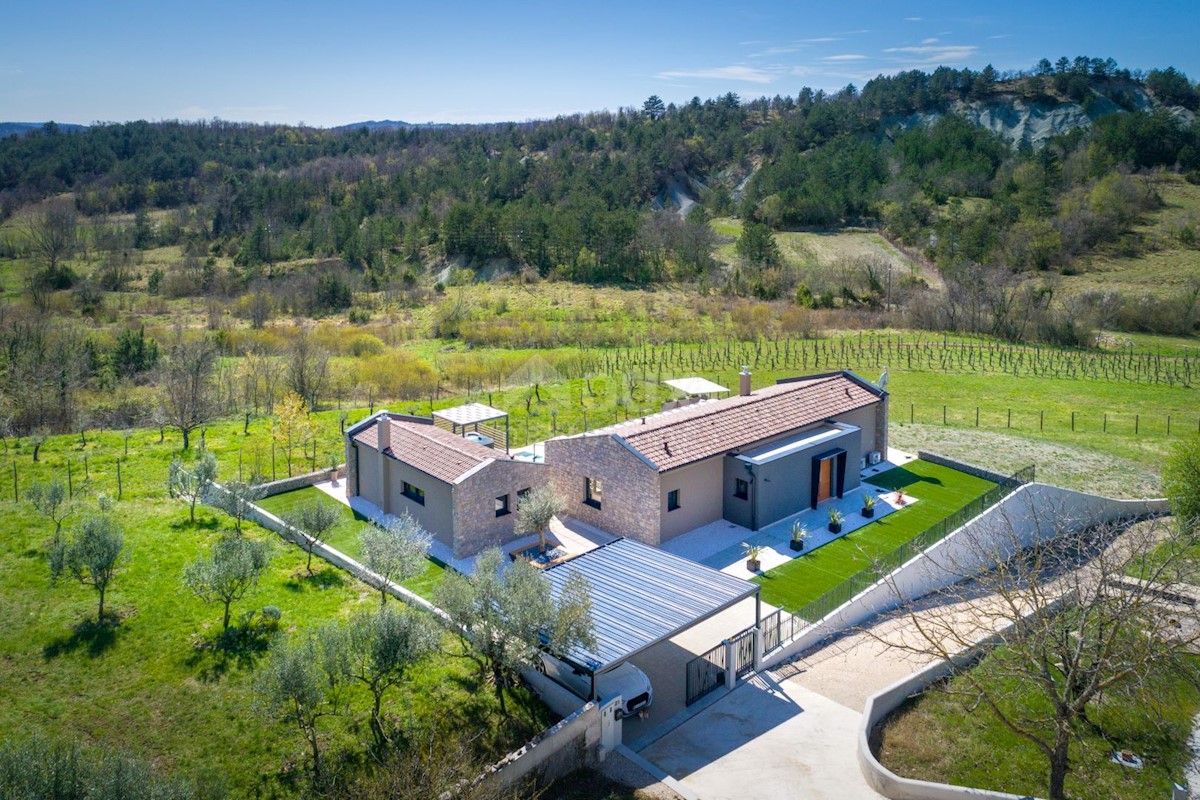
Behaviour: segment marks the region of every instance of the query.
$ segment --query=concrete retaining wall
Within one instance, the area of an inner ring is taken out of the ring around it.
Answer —
[[[1017,550],[1067,532],[1075,532],[1102,524],[1170,513],[1166,499],[1119,500],[1092,495],[1033,482],[1021,487],[997,504],[898,568],[886,578],[856,596],[820,621],[804,629],[790,642],[764,657],[764,667],[769,668],[879,614],[897,607],[902,601],[915,599],[963,580],[970,575],[991,567]]]
[[[334,469],[327,468],[308,473],[261,484],[259,485],[264,491],[264,497],[269,497],[329,480],[333,476]]]

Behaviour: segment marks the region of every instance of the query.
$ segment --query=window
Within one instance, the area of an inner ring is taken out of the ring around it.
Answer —
[[[597,509],[601,509],[602,491],[602,485],[600,479],[585,477],[585,486],[584,503]]]
[[[495,517],[501,517],[510,513],[509,500],[509,494],[505,494],[495,498]]]
[[[522,489],[518,490],[517,494],[518,504],[528,496],[532,491],[531,487],[527,487]]]
[[[680,489],[675,489],[668,492],[667,499],[667,508],[668,512],[676,510],[680,508]]]
[[[402,494],[406,497],[421,505],[425,505],[425,494],[423,490],[407,482],[402,482]]]
[[[734,497],[741,499],[749,499],[749,484],[747,480],[741,479],[735,479],[735,488]]]

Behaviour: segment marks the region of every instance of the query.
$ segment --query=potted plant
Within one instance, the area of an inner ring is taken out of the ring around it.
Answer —
[[[750,572],[758,572],[761,567],[759,556],[764,548],[762,545],[754,545],[743,542],[742,544],[747,558],[746,567]]]
[[[840,533],[842,528],[843,516],[841,512],[835,508],[829,510],[828,516],[829,518],[828,530],[832,533]]]
[[[905,506],[908,502],[903,489],[902,488],[895,490],[895,504],[898,506]]]
[[[808,535],[807,527],[799,520],[795,520],[791,527],[791,534],[790,549],[794,551],[802,551],[804,547],[804,542]]]
[[[871,493],[864,493],[861,513],[864,518],[873,518],[876,504],[876,499]]]

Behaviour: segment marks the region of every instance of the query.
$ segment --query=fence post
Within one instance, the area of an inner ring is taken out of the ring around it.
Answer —
[[[1007,427],[1011,429],[1011,423],[1012,411],[1010,407],[1007,411]]]
[[[727,639],[723,642],[725,650],[725,688],[732,691],[736,685],[736,661],[734,641],[730,639]]]
[[[122,481],[121,462],[121,458],[118,456],[116,460],[116,468],[118,488],[117,500],[120,501],[122,497]]]
[[[14,503],[19,502],[18,483],[18,472],[16,462],[13,460],[12,467],[13,483]]]
[[[1075,422],[1076,412],[1072,410],[1071,415],[1071,429],[1073,433],[1075,430]]]
[[[978,428],[979,426],[979,422],[980,410],[978,406],[975,409],[975,427]]]
[[[73,498],[73,486],[72,471],[70,459],[68,459],[66,463],[67,468],[68,486],[68,494],[69,498]]]
[[[1107,412],[1105,412],[1104,415],[1103,432],[1107,433]]]
[[[1140,414],[1135,414],[1135,435],[1138,435],[1140,431]]]
[[[912,424],[914,420],[915,412],[915,404],[910,403],[910,424]]]
[[[1166,431],[1166,435],[1170,437],[1171,425],[1171,415],[1167,415]]]
[[[945,426],[947,422],[947,407],[944,403],[943,408],[943,425]]]

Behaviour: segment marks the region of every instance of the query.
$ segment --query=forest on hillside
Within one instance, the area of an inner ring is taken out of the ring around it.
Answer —
[[[398,335],[512,346],[627,344],[650,331],[652,341],[706,341],[718,336],[813,335],[815,313],[862,314],[821,324],[912,327],[981,333],[1007,340],[1090,346],[1098,330],[1120,329],[1191,335],[1200,323],[1200,278],[1176,292],[1130,296],[1103,290],[1062,296],[1052,278],[1078,273],[1099,253],[1135,258],[1164,245],[1200,250],[1200,204],[1182,210],[1153,238],[1138,226],[1164,206],[1162,185],[1200,185],[1200,89],[1174,68],[1131,73],[1110,60],[1080,56],[1019,73],[943,68],[878,77],[860,88],[744,100],[733,93],[674,106],[653,96],[637,107],[532,122],[422,128],[328,130],[222,122],[132,122],[66,130],[54,125],[0,140],[0,264],[7,301],[0,309],[1,416],[20,430],[67,430],[80,423],[73,399],[86,386],[103,424],[145,422],[149,403],[113,399],[112,390],[168,380],[166,366],[195,355],[208,370],[225,357],[258,358],[285,379],[277,345],[312,350],[290,356],[286,382],[306,398],[304,366],[316,351],[379,359]],[[594,308],[548,327],[547,316],[515,315],[503,298],[485,312],[446,288],[503,273],[523,284],[544,280],[624,287],[686,286],[698,311],[684,321],[645,311],[614,320]],[[817,281],[779,246],[779,233],[849,227],[876,231],[936,277],[898,276],[866,256]],[[1015,99],[1034,105],[1076,104],[1091,120],[1035,147],[1015,146],[955,111]],[[361,327],[382,307],[424,309],[427,328],[370,329],[354,348],[294,333],[249,341],[226,323],[230,313],[254,333],[280,318],[313,319],[335,315]],[[437,381],[433,366],[413,362],[423,385]],[[186,349],[205,328],[211,339],[198,355]],[[743,305],[711,308],[713,294]],[[49,328],[49,319],[71,319],[74,327]]]

